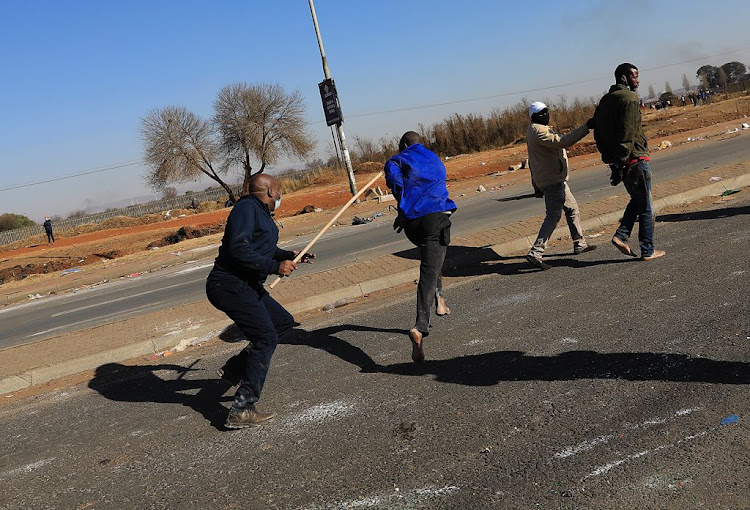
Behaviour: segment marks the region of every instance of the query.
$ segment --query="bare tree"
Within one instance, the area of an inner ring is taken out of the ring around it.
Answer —
[[[728,78],[727,74],[724,68],[720,67],[718,69],[718,75],[719,81],[723,87],[724,89],[726,99],[728,96],[727,88]]]
[[[682,86],[684,90],[686,93],[690,90],[691,86],[691,84],[689,80],[686,75],[686,74],[683,73],[682,78]]]
[[[648,93],[648,99],[652,100],[656,98],[656,93],[653,87],[653,85],[649,84]]]
[[[665,84],[665,92],[671,95],[673,92],[671,85],[670,84],[668,80]]]
[[[314,143],[305,128],[303,99],[298,90],[288,95],[279,84],[264,84],[250,85],[246,83],[234,83],[226,86],[220,91],[214,104],[215,113],[214,120],[218,130],[220,141],[220,148],[225,158],[225,165],[240,163],[244,171],[243,194],[249,192],[249,180],[253,173],[253,163],[257,161],[261,164],[256,173],[264,172],[267,166],[276,163],[282,155],[303,158],[313,149]]]
[[[144,143],[145,162],[148,168],[147,181],[152,189],[163,190],[168,184],[188,182],[203,174],[214,180],[224,188],[233,202],[237,199],[235,192],[220,178],[219,173],[226,173],[228,166],[217,168],[216,159],[219,153],[214,130],[210,122],[199,117],[182,106],[170,106],[149,111],[141,120],[141,136]]]

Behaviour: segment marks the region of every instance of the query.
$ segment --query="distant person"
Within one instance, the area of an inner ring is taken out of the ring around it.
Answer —
[[[684,107],[686,106],[686,97],[683,93],[680,98],[681,102],[681,106]]]
[[[639,84],[639,71],[633,64],[623,63],[616,68],[615,73],[616,83],[600,101],[595,113],[594,137],[603,162],[609,165],[611,170],[611,184],[616,185],[622,180],[630,197],[619,226],[611,241],[624,255],[636,256],[627,243],[637,218],[639,224],[639,239],[641,260],[651,260],[664,256],[665,252],[654,248],[653,232],[654,228],[654,215],[652,203],[652,190],[649,152],[635,93]]]
[[[240,198],[228,216],[224,234],[214,266],[207,278],[206,287],[207,296],[212,305],[223,312],[236,323],[250,343],[243,351],[229,360],[220,370],[222,378],[239,386],[225,424],[226,428],[235,429],[259,425],[275,417],[276,413],[259,411],[256,407],[268,372],[270,360],[279,341],[279,336],[296,325],[293,316],[270,296],[263,285],[269,273],[288,277],[298,266],[292,261],[299,252],[278,249],[278,229],[271,214],[282,204],[278,179],[266,174],[255,174],[249,182],[249,194]],[[301,262],[310,262],[316,255],[307,252]]]
[[[190,208],[194,210],[197,209],[197,204],[195,198],[193,198],[191,199]]]
[[[429,335],[431,311],[434,302],[437,315],[442,316],[451,313],[442,295],[442,267],[450,240],[451,214],[458,208],[450,198],[446,185],[446,170],[439,156],[422,145],[420,136],[415,131],[408,131],[401,138],[399,144],[400,153],[387,160],[384,170],[387,184],[398,203],[398,215],[393,226],[399,233],[403,229],[407,237],[420,251],[420,273],[417,291],[417,310],[415,324],[408,334],[412,345],[412,361],[424,362],[423,339]]]
[[[48,242],[48,244],[53,243],[55,242],[51,220],[50,216],[48,215],[46,216],[45,217],[45,221],[43,222],[43,226],[45,230],[47,236]]]
[[[543,102],[534,102],[529,106],[530,122],[526,138],[530,169],[533,181],[542,190],[546,208],[546,215],[536,240],[526,258],[533,265],[543,270],[551,269],[543,260],[543,254],[550,238],[564,211],[573,244],[573,251],[575,255],[593,250],[596,247],[587,245],[581,228],[578,204],[568,185],[568,161],[566,148],[571,146],[587,135],[593,122],[593,118],[564,136],[557,135],[548,125],[550,119],[549,108]]]

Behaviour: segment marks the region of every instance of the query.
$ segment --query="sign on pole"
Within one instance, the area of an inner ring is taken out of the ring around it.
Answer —
[[[326,120],[328,126],[337,125],[341,124],[343,121],[343,117],[340,106],[333,79],[329,78],[318,84]]]

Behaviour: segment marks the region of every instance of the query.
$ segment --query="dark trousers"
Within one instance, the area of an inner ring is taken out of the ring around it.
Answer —
[[[642,159],[623,178],[623,182],[630,196],[630,200],[626,207],[618,229],[614,235],[626,244],[631,234],[636,220],[639,224],[639,240],[641,255],[643,257],[652,255],[654,250],[654,242],[653,238],[655,217],[653,211],[652,196],[651,173],[649,162]]]
[[[213,306],[227,314],[237,325],[249,341],[243,352],[232,359],[236,361],[244,361],[240,385],[235,395],[233,409],[251,409],[259,399],[269,368],[270,360],[278,343],[280,335],[295,325],[293,316],[269,295],[261,285],[250,284],[231,275],[212,271],[207,279],[206,288],[207,297]]]
[[[55,242],[53,233],[50,229],[49,231],[46,231],[46,233],[48,240],[48,245],[51,241],[53,243]]]
[[[437,305],[437,299],[441,296],[442,288],[442,267],[450,240],[450,228],[451,224],[449,215],[444,213],[432,213],[419,218],[404,221],[403,225],[406,236],[412,243],[420,249],[420,274],[417,292],[417,312],[415,326],[424,336],[429,334],[431,311],[433,304]]]

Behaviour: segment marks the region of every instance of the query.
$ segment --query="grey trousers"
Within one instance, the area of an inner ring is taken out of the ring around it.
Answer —
[[[536,257],[541,257],[547,246],[548,242],[564,211],[566,219],[575,248],[582,248],[587,246],[580,224],[580,217],[578,205],[575,198],[571,192],[567,182],[563,182],[543,188],[546,211],[546,216],[529,254]]]

